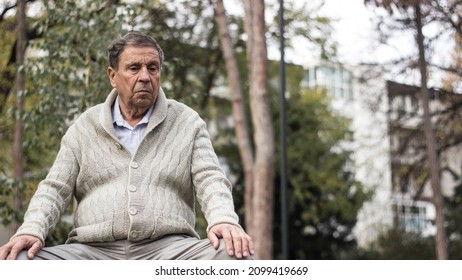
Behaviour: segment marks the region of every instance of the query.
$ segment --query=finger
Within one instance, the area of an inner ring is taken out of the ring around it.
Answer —
[[[6,244],[0,248],[0,260],[6,260],[8,255],[11,250],[11,246],[7,244]]]
[[[252,238],[249,236],[247,236],[248,242],[248,248],[251,255],[254,255],[255,253],[253,242]]]
[[[244,238],[242,238],[242,251],[243,257],[248,257],[250,254],[250,247],[249,249],[250,242],[249,237],[248,235],[244,233]]]
[[[241,235],[238,233],[234,233],[233,240],[234,252],[234,256],[235,254],[236,258],[241,259],[242,257],[242,251],[243,253],[242,246],[243,244]]]
[[[220,248],[219,247],[219,239],[215,233],[210,231],[208,235],[208,238],[212,246],[216,249]]]
[[[251,236],[250,238],[250,236],[246,234],[246,238],[245,239],[247,243],[245,246],[245,250],[248,251],[248,254],[253,255],[255,254],[255,250],[253,246],[253,241]]]
[[[233,256],[234,256],[235,251],[234,253],[233,239],[231,235],[230,231],[225,231],[223,234],[223,239],[225,244],[226,250],[227,248],[228,255]]]
[[[8,260],[15,260],[20,251],[26,247],[26,243],[21,240],[19,242],[15,243],[11,249],[11,250],[8,256]]]
[[[35,242],[32,246],[28,251],[27,255],[28,259],[33,259],[36,254],[40,251],[42,247],[42,243],[40,242]]]

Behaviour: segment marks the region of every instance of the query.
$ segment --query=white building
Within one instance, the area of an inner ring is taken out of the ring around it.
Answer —
[[[321,64],[316,66],[306,67],[305,77],[302,86],[310,88],[323,87],[327,89],[332,101],[332,107],[335,111],[352,120],[351,131],[353,135],[354,166],[356,179],[369,189],[374,191],[374,197],[364,205],[358,216],[358,222],[354,232],[360,246],[365,246],[375,239],[380,232],[392,226],[401,226],[408,231],[416,231],[425,235],[434,234],[435,228],[432,223],[435,216],[435,211],[431,199],[431,190],[428,183],[417,191],[416,186],[416,181],[423,173],[426,167],[425,163],[414,169],[414,173],[404,175],[401,171],[405,162],[410,160],[409,150],[413,147],[408,145],[404,151],[397,149],[400,141],[398,132],[407,129],[417,130],[421,120],[422,110],[417,97],[419,88],[386,81],[382,76],[381,72],[370,66],[359,66],[351,67],[343,65]],[[443,154],[441,158],[442,166],[460,168],[462,165],[461,146]],[[442,173],[441,184],[444,195],[451,195],[456,182],[446,173]],[[447,105],[438,94],[431,94],[431,110],[435,111]],[[412,138],[423,139],[423,134],[414,134]],[[408,114],[403,118],[402,112],[403,108]],[[413,168],[420,164],[413,164]]]
[[[432,189],[427,179],[429,175],[426,158],[425,136],[421,126],[423,113],[423,109],[419,99],[420,87],[406,85],[388,81],[387,86],[390,112],[389,117],[389,131],[391,147],[391,169],[393,181],[393,204],[396,222],[400,224],[408,231],[420,232],[425,235],[434,235],[436,230],[433,224],[435,216],[435,210],[432,203]],[[458,145],[448,148],[444,148],[452,138],[447,136],[451,134],[460,126],[461,113],[456,111],[454,115],[447,109],[455,104],[462,104],[462,95],[431,89],[429,92],[431,116],[437,144],[442,148],[440,155],[440,165],[441,173],[440,184],[442,194],[447,197],[452,196],[457,181],[448,170],[454,171],[460,175],[462,166],[462,145]]]

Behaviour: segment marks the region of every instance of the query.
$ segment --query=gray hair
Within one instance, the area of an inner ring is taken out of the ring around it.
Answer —
[[[130,32],[120,38],[115,40],[109,45],[108,50],[108,58],[110,67],[115,68],[113,69],[118,69],[119,58],[126,46],[131,45],[135,46],[152,47],[156,49],[159,55],[160,62],[160,66],[162,66],[164,59],[164,54],[161,48],[157,42],[154,38],[148,35],[142,33],[136,32]]]

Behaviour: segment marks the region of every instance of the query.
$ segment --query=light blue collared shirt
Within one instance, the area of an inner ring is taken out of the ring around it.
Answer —
[[[132,155],[134,155],[138,147],[146,132],[147,127],[149,119],[152,114],[153,106],[148,110],[140,122],[133,127],[129,123],[125,121],[121,113],[119,105],[119,97],[117,97],[112,107],[112,118],[116,136],[121,143],[129,150]]]

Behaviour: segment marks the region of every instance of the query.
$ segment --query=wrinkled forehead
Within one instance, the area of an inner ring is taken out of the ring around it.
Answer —
[[[137,62],[135,63],[147,63],[147,62],[151,63],[155,62],[160,65],[160,56],[157,50],[153,47],[143,46],[130,45],[125,48],[121,54],[119,63],[124,64]]]

